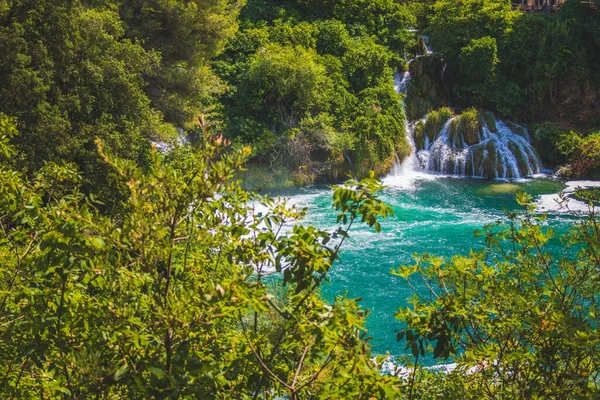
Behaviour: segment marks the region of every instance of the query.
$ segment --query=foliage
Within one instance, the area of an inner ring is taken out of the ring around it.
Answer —
[[[539,149],[544,161],[553,165],[557,165],[565,163],[581,143],[581,138],[579,134],[575,132],[566,130],[560,127],[550,123],[533,126],[533,137],[536,147]]]
[[[452,118],[453,114],[451,108],[444,107],[437,110],[433,110],[428,113],[425,119],[423,126],[424,133],[426,134],[429,139],[429,142],[433,142],[433,141],[442,128],[450,118]]]
[[[359,132],[361,147],[357,147],[355,152],[360,171],[372,170],[379,174],[387,173],[391,168],[396,156],[402,159],[411,153],[404,132],[404,115],[401,104],[397,100],[397,95],[391,87],[387,86],[366,89],[358,95],[361,99],[354,122],[354,131]]]
[[[437,52],[452,65],[457,65],[462,49],[473,44],[472,40],[486,37],[497,38],[501,37],[507,29],[511,27],[514,20],[522,14],[518,11],[513,11],[510,1],[506,0],[499,1],[483,0],[466,0],[458,2],[449,0],[438,0],[433,7],[433,14],[429,21],[428,32]]]
[[[241,29],[216,64],[218,75],[228,83],[228,91],[222,98],[223,106],[221,110],[225,124],[225,133],[236,145],[251,144],[253,149],[252,157],[272,169],[284,166],[292,170],[297,182],[309,182],[321,176],[335,177],[341,173],[365,176],[370,169],[382,174],[388,171],[396,153],[401,156],[408,153],[408,145],[404,139],[404,113],[398,105],[399,97],[391,92],[393,70],[403,62],[392,50],[397,46],[412,46],[411,35],[401,21],[411,20],[404,8],[390,1],[337,3],[333,2],[292,1],[266,5],[263,1],[252,0],[243,9],[241,15]]]
[[[597,179],[600,175],[600,132],[593,133],[583,139],[571,132],[567,137],[563,137],[559,144],[561,150],[565,152],[572,151],[571,158],[571,163],[562,171],[565,176],[578,177],[583,177]],[[578,146],[572,149],[576,143]]]
[[[13,121],[0,117],[2,160],[0,179],[0,276],[0,371],[2,396],[17,398],[109,398],[113,399],[178,398],[276,398],[286,394],[291,398],[360,398],[366,395],[392,399],[402,386],[397,378],[380,375],[370,358],[369,348],[363,338],[365,314],[354,299],[339,297],[329,303],[317,294],[353,224],[361,221],[379,230],[379,221],[392,211],[375,196],[382,185],[372,177],[337,188],[333,196],[340,226],[335,235],[306,225],[290,225],[304,213],[278,200],[257,197],[240,189],[232,178],[250,150],[228,151],[219,137],[211,135],[205,126],[198,128],[196,147],[177,147],[167,154],[152,150],[148,167],[142,171],[135,163],[108,156],[98,140],[101,157],[116,170],[128,192],[121,219],[102,215],[96,209],[95,198],[79,193],[80,177],[69,165],[48,164],[30,180],[8,166],[14,151],[7,140],[17,133]],[[278,281],[283,290],[267,283]],[[252,198],[264,211],[249,203]]]
[[[82,1],[28,0],[23,1],[0,1],[0,50],[3,56],[0,62],[0,112],[17,117],[20,123],[20,135],[11,138],[20,155],[19,166],[33,174],[49,162],[71,162],[77,165],[83,176],[82,190],[98,195],[114,213],[118,211],[124,188],[118,186],[115,172],[98,158],[93,141],[97,135],[114,154],[143,164],[148,161],[149,140],[172,140],[177,131],[162,118],[184,127],[200,108],[210,105],[210,93],[221,90],[215,76],[209,70],[206,60],[219,52],[227,38],[234,33],[237,2],[214,0],[181,2],[172,0],[140,1]]]
[[[161,53],[161,62],[160,67],[146,73],[147,84],[146,92],[152,100],[154,106],[164,113],[166,119],[180,127],[190,127],[192,120],[210,104],[222,89],[221,84],[205,62],[221,53],[227,40],[233,37],[238,28],[237,17],[244,0],[196,0],[192,1],[158,0],[145,1],[137,0],[107,0],[117,8],[127,30],[126,35],[147,49]]]
[[[600,173],[600,132],[593,130],[576,130],[568,129],[552,123],[546,123],[533,126],[534,140],[537,147],[542,155],[544,161],[554,166],[560,166],[556,172],[562,177],[596,179]]]
[[[497,47],[495,39],[488,36],[478,39],[472,39],[469,45],[462,48],[459,55],[459,62],[462,79],[466,85],[463,90],[470,92],[469,96],[473,98],[482,97],[477,105],[482,105],[486,95],[486,86],[494,84],[497,78],[497,70],[499,61],[497,53]]]
[[[562,98],[573,95],[580,96],[577,90],[597,86],[593,76],[597,75],[598,67],[593,58],[600,50],[597,32],[600,25],[600,12],[584,2],[568,1],[557,14],[524,13],[512,9],[510,1],[476,0],[455,1],[439,0],[431,7],[426,31],[431,35],[431,43],[436,53],[448,63],[447,78],[453,91],[466,106],[473,105],[498,111],[505,115],[515,116],[522,119],[535,119],[552,118],[557,108],[561,113],[581,113]],[[590,110],[593,105],[586,103],[585,108]]]
[[[438,395],[428,398],[445,398],[449,391],[459,398],[592,398],[598,396],[599,351],[598,320],[598,224],[593,205],[599,194],[579,192],[579,196],[590,203],[591,213],[587,219],[582,219],[565,235],[561,235],[561,256],[550,253],[547,246],[558,239],[557,232],[544,227],[545,216],[536,215],[529,196],[521,193],[516,199],[527,208],[524,213],[509,212],[508,223],[491,224],[477,234],[485,239],[486,249],[447,260],[427,254],[417,257],[415,265],[400,268],[392,273],[406,279],[413,288],[417,280],[425,282],[426,291],[415,292],[410,306],[399,310],[396,316],[408,325],[399,335],[399,339],[404,339],[417,362],[428,353],[437,359],[453,357],[458,364],[454,372],[438,378]],[[419,374],[414,373],[415,387],[420,387]],[[432,379],[425,374],[424,380]]]

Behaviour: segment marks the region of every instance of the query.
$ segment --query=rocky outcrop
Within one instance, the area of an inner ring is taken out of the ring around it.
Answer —
[[[419,56],[410,62],[409,69],[412,78],[410,86],[408,89],[406,100],[406,113],[409,120],[415,120],[421,117],[431,110],[449,104],[449,95],[443,83],[444,65],[441,60],[429,53],[424,55]]]

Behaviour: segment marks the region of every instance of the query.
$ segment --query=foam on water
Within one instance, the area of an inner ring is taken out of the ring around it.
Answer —
[[[566,184],[566,188],[562,190],[563,197],[561,198],[560,193],[556,193],[540,195],[536,201],[536,205],[539,212],[550,213],[585,213],[590,211],[590,205],[582,200],[575,198],[576,191],[579,189],[583,189],[600,188],[600,181],[568,181]]]

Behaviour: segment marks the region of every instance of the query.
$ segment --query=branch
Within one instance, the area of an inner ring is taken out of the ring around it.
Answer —
[[[295,390],[297,379],[300,372],[302,366],[304,362],[305,358],[310,346],[308,345],[307,345],[304,350],[300,360],[299,364],[295,373],[292,385],[292,390],[296,391]],[[314,337],[311,337],[309,341],[313,341]]]
[[[239,319],[242,326],[242,330],[245,337],[253,353],[261,365],[264,371],[266,372],[279,382],[281,384],[289,390],[293,391],[293,388],[282,380],[275,374],[271,371],[257,352],[254,347],[249,337],[248,337],[246,328],[240,313],[239,314]]]

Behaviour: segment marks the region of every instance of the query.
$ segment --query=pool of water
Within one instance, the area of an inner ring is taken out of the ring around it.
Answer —
[[[325,285],[322,291],[329,299],[344,293],[353,298],[362,298],[361,304],[371,312],[366,323],[374,352],[382,354],[388,352],[395,356],[405,356],[404,345],[396,341],[395,331],[402,327],[393,315],[399,307],[405,306],[413,292],[402,279],[391,275],[390,270],[411,262],[413,254],[428,253],[447,257],[457,254],[466,254],[472,248],[482,248],[481,239],[475,238],[473,232],[486,224],[505,219],[505,211],[519,208],[514,197],[519,192],[527,192],[537,199],[544,199],[544,203],[551,212],[547,223],[560,231],[566,229],[573,218],[551,209],[553,195],[568,187],[564,182],[546,178],[541,178],[515,182],[503,182],[425,175],[411,177],[410,181],[387,178],[384,182],[388,186],[381,195],[382,199],[393,208],[394,216],[382,222],[381,232],[377,233],[365,226],[358,225],[352,229],[350,240],[345,243],[342,249],[341,262],[336,263],[329,275],[330,283]],[[326,186],[313,186],[271,193],[289,198],[292,203],[309,208],[306,222],[331,231],[336,230],[335,212],[331,206],[332,189]]]

